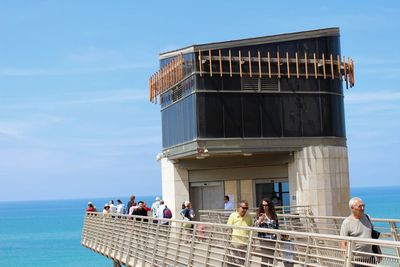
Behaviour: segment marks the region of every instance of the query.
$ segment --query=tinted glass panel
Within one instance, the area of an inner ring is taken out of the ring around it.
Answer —
[[[216,93],[210,94],[202,93],[198,93],[198,109],[199,131],[199,136],[205,138],[222,137],[224,136],[223,125],[223,104],[220,95]]]
[[[192,140],[196,137],[195,100],[195,95],[192,95],[172,105],[165,109],[161,112],[162,116],[162,124],[163,144],[163,148],[168,147],[191,140]]]
[[[262,95],[256,94],[247,95],[243,96],[243,113],[244,135],[246,137],[261,137],[261,124],[260,107],[260,103],[262,99]]]

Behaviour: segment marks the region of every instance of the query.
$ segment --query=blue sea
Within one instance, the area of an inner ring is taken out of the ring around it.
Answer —
[[[81,246],[80,241],[84,212],[88,201],[92,201],[100,211],[104,203],[115,198],[44,201],[12,202],[0,202],[0,267],[34,266],[43,267],[103,267],[112,267],[111,261]],[[400,218],[400,186],[392,187],[353,188],[350,195],[361,197],[366,204],[367,213],[373,217]],[[143,200],[150,205],[154,200],[153,196],[137,197],[136,201]],[[125,204],[128,199],[121,198]]]

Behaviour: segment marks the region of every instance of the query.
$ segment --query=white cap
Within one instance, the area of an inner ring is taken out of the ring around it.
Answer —
[[[160,197],[157,196],[155,199],[156,201],[160,201],[161,200]]]
[[[92,202],[88,202],[88,205],[94,204]]]

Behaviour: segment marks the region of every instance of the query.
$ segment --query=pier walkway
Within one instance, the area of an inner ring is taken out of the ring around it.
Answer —
[[[283,262],[291,262],[298,266],[351,266],[362,263],[366,266],[377,266],[373,264],[363,263],[366,258],[378,256],[366,253],[355,252],[355,247],[361,245],[379,245],[383,253],[377,257],[380,266],[400,266],[400,242],[391,240],[360,239],[335,235],[300,231],[274,230],[249,227],[237,227],[224,224],[207,222],[191,222],[193,228],[187,228],[187,222],[178,220],[155,219],[137,216],[111,216],[105,217],[100,213],[86,213],[81,244],[86,247],[114,261],[115,265],[136,266],[259,266],[284,266]],[[232,229],[246,230],[249,235],[244,238],[246,242],[241,246],[231,243]],[[276,235],[276,240],[267,241],[259,237],[259,233],[270,233]],[[282,237],[288,237],[289,241],[284,241]],[[163,225],[166,221],[169,225]],[[145,219],[149,219],[148,223]]]

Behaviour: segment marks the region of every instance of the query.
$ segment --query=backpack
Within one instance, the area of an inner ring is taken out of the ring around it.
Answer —
[[[163,211],[163,218],[171,219],[172,217],[172,213],[170,209],[166,206],[165,207]]]

